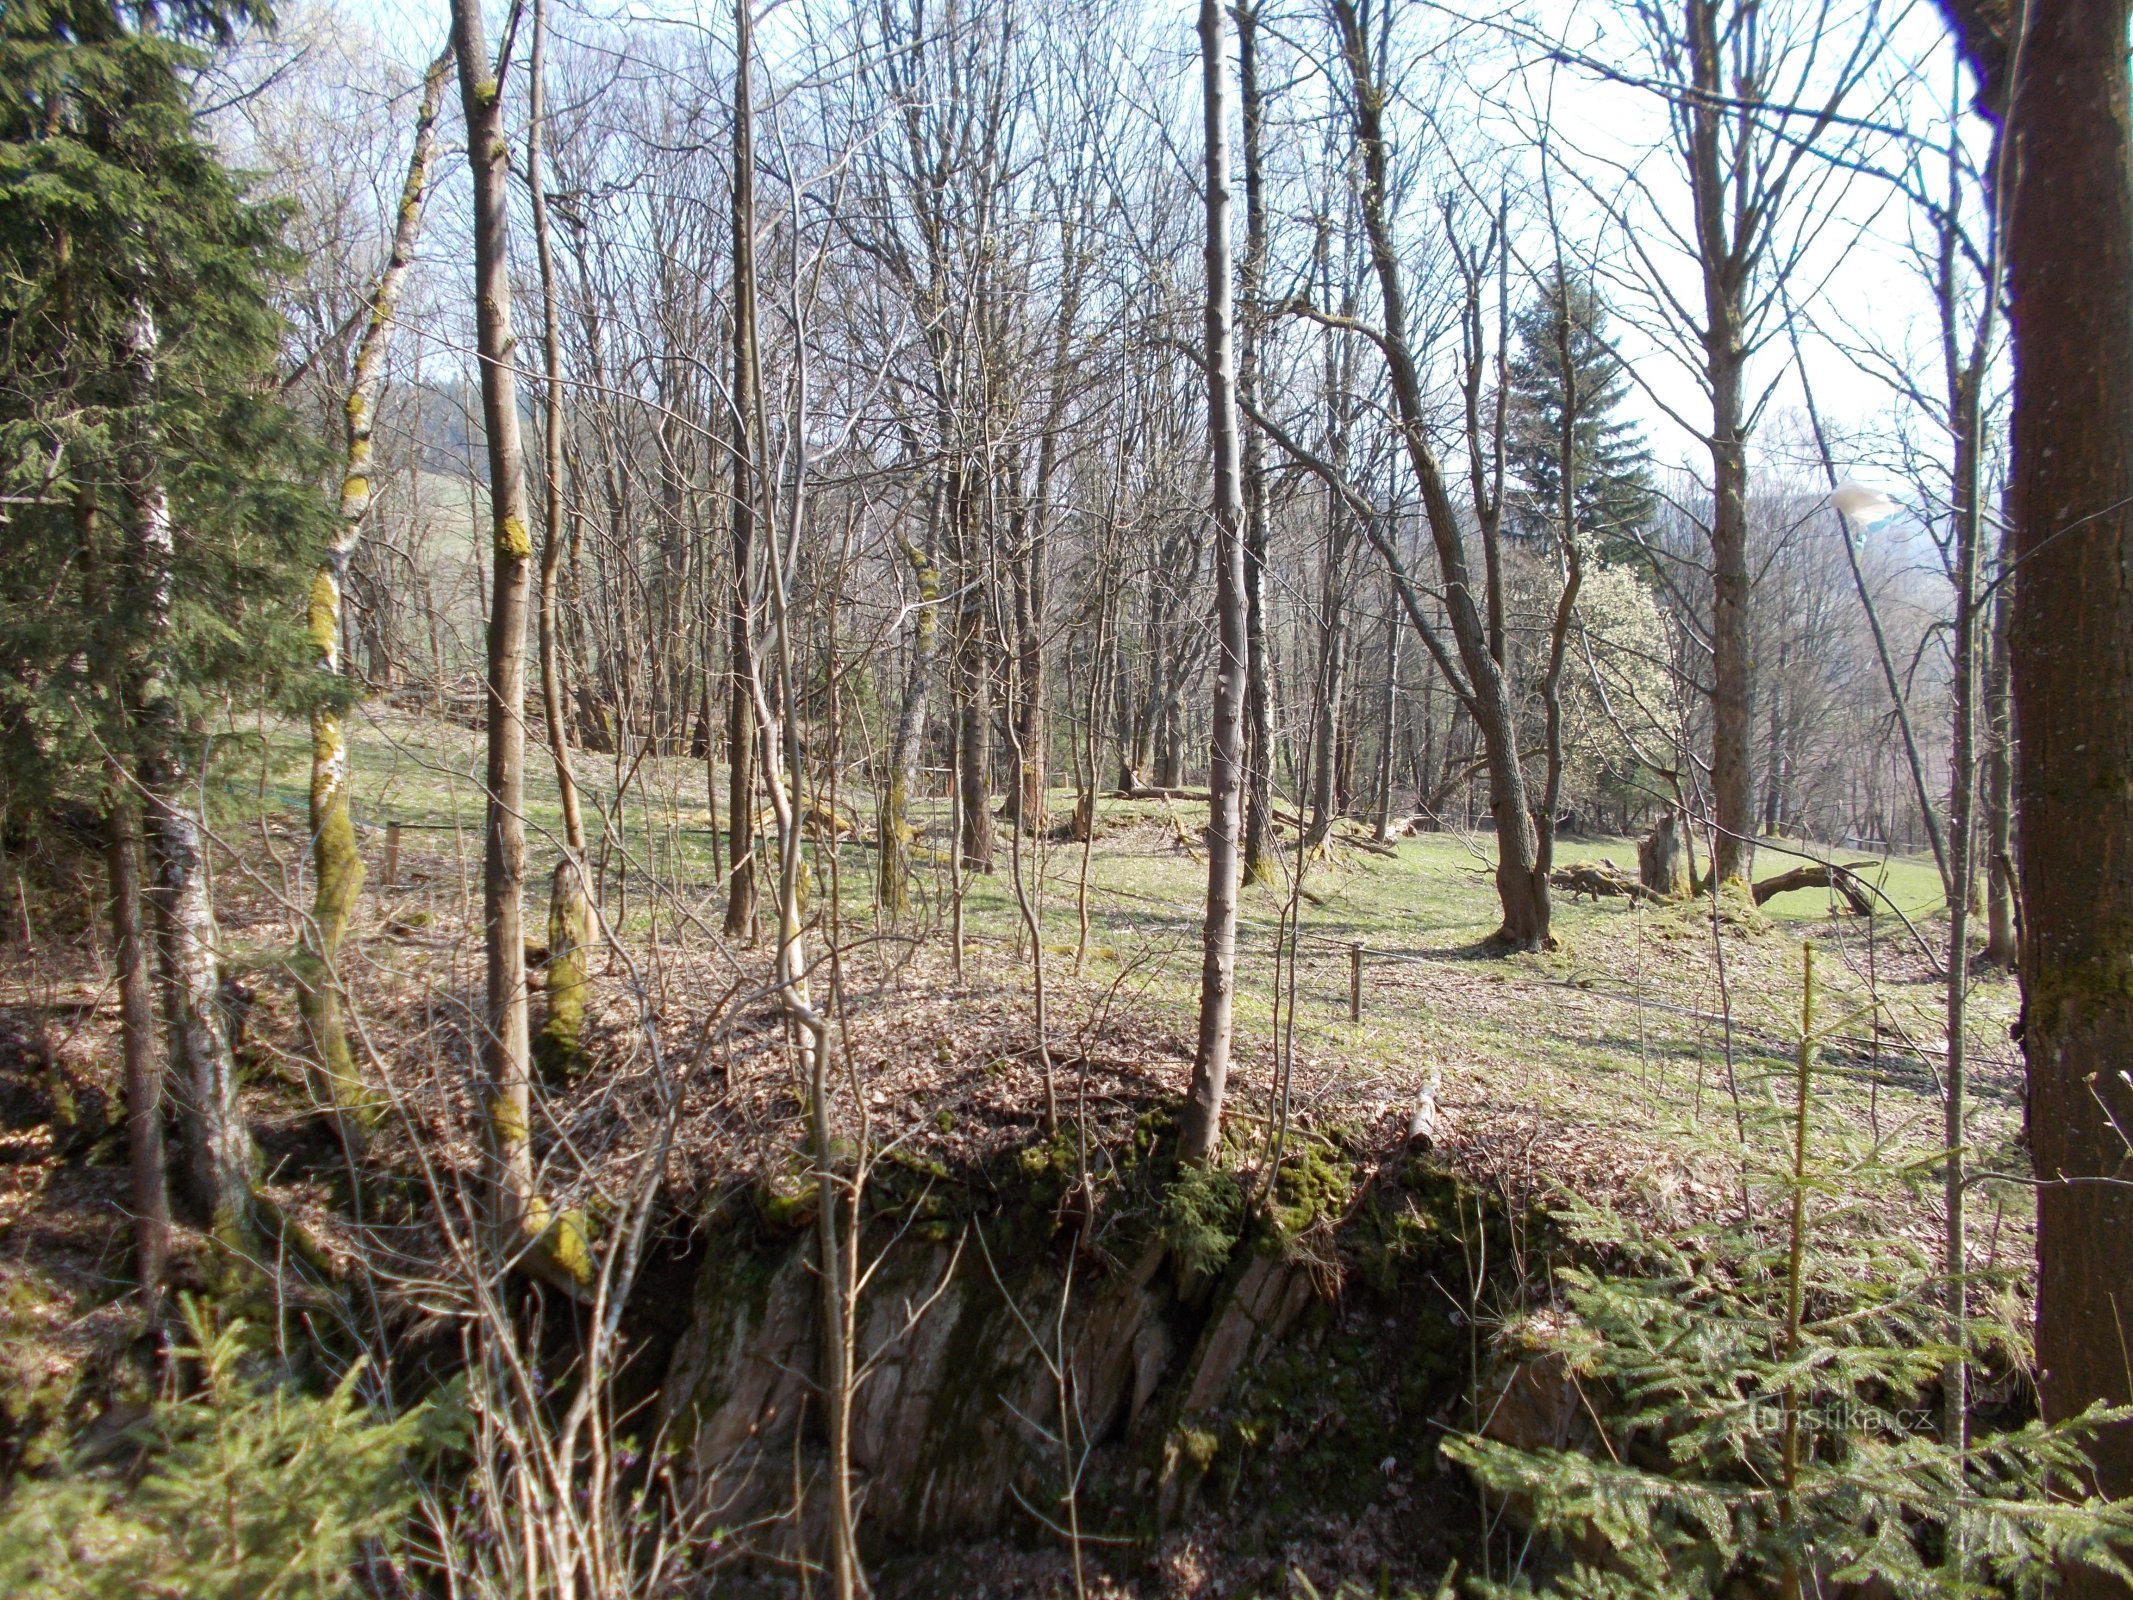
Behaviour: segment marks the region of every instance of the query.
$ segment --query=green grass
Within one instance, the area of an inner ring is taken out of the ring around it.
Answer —
[[[1263,1081],[1291,1029],[1298,1060],[1369,1095],[1401,1096],[1433,1062],[1466,1092],[1624,1140],[1723,1133],[1736,1093],[1780,1097],[1799,992],[1799,934],[1818,928],[1829,1008],[1858,1002],[1873,977],[1890,1046],[1833,1074],[1827,1093],[1853,1115],[1930,1125],[1931,1072],[1898,1045],[1936,1040],[1942,992],[1895,917],[1829,919],[1829,894],[1806,890],[1774,899],[1748,928],[1724,928],[1722,971],[1706,903],[1662,909],[1556,897],[1557,950],[1505,959],[1479,949],[1498,921],[1487,835],[1427,834],[1399,841],[1391,857],[1343,846],[1306,868],[1292,1009],[1276,975],[1294,841],[1277,884],[1243,891],[1236,999],[1238,1058]],[[1074,976],[1080,845],[1023,841],[1025,883],[1036,886],[1042,859],[1042,937],[1057,1042],[1077,1037],[1117,990],[1135,1010],[1189,1043],[1196,1013],[1205,867],[1178,843],[1204,827],[1204,805],[1106,801],[1089,867],[1089,930],[1082,974]],[[676,756],[639,763],[619,810],[611,799],[628,765],[581,752],[578,769],[608,919],[627,936],[691,937],[720,920],[703,762]],[[374,868],[386,819],[408,826],[403,853],[422,862],[434,889],[460,875],[463,904],[480,880],[483,738],[476,729],[374,708],[350,719],[355,811]],[[1028,954],[1011,871],[1012,834],[999,829],[999,872],[964,875],[964,917],[972,982],[1012,989],[1027,984]],[[309,745],[301,729],[281,728],[229,760],[221,775],[236,800],[262,796],[291,832],[303,827]],[[2018,1119],[2004,1028],[2014,1008],[2011,983],[1984,982],[1974,1003],[1982,1148],[2005,1142]],[[913,805],[923,855],[913,917],[943,949],[950,891],[946,801],[935,792]],[[528,885],[542,886],[560,847],[555,782],[543,747],[527,748]],[[1930,860],[1894,857],[1873,876],[1929,942],[1944,937],[1937,876]],[[874,852],[863,838],[836,850],[842,920],[848,932],[873,929]],[[1557,859],[1635,861],[1632,839],[1564,840]],[[1362,1021],[1348,1020],[1349,945],[1366,946]],[[838,807],[867,831],[871,797],[843,791]],[[1761,871],[1780,872],[1793,858],[1764,853]],[[815,846],[815,874],[825,883],[832,858]]]

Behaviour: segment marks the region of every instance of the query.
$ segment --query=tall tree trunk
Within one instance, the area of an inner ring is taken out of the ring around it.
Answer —
[[[136,1279],[147,1315],[158,1315],[168,1266],[171,1224],[165,1122],[166,1053],[156,1014],[156,994],[143,915],[140,803],[130,756],[139,732],[134,724],[139,705],[138,682],[142,666],[133,635],[141,576],[127,551],[119,552],[117,593],[108,592],[101,580],[107,562],[98,537],[104,524],[93,494],[80,492],[76,507],[86,597],[103,612],[104,638],[100,663],[106,754],[104,813],[108,899],[119,1000]]]
[[[350,762],[338,707],[328,704],[313,714],[309,811],[314,869],[314,899],[299,958],[297,995],[317,1059],[320,1098],[331,1108],[344,1143],[352,1155],[366,1143],[374,1111],[361,1087],[341,1011],[346,988],[337,967],[339,952],[365,874],[350,814]],[[424,78],[410,157],[399,201],[388,258],[373,291],[370,313],[356,350],[345,408],[346,458],[334,535],[313,580],[307,617],[310,638],[321,672],[339,675],[344,586],[374,497],[373,438],[376,411],[401,293],[413,261],[434,158],[435,126],[453,59],[447,50],[434,60]]]
[[[1326,495],[1326,529],[1319,611],[1319,644],[1315,697],[1316,702],[1307,843],[1314,847],[1323,843],[1331,829],[1336,809],[1336,754],[1343,725],[1343,708],[1346,692],[1347,641],[1343,615],[1341,572],[1346,550],[1347,518],[1336,494]],[[1344,429],[1329,451],[1329,459],[1344,469]]]
[[[1987,724],[1983,799],[1985,811],[1988,886],[1986,960],[2003,971],[2015,971],[2019,956],[2014,858],[2013,731],[2008,634],[2011,621],[2013,575],[2010,525],[2003,523],[1989,623],[1984,691]]]
[[[910,797],[918,791],[927,710],[937,646],[941,580],[934,554],[944,491],[943,480],[936,474],[929,489],[923,545],[898,534],[899,548],[912,569],[919,600],[912,613],[911,655],[883,782],[877,836],[880,901],[893,918],[908,910],[914,832],[909,820]]]
[[[164,1066],[142,916],[139,810],[126,773],[115,773],[106,812],[106,858],[114,952],[119,993],[135,1270],[145,1304],[152,1312],[159,1302],[167,1271],[170,1225],[163,1108]]]
[[[1372,78],[1371,55],[1355,0],[1333,0],[1363,167],[1360,204],[1384,314],[1382,347],[1404,449],[1420,491],[1463,678],[1446,673],[1479,732],[1485,755],[1497,841],[1496,887],[1504,918],[1491,943],[1506,951],[1538,950],[1549,944],[1552,909],[1519,748],[1516,699],[1495,653],[1475,595],[1462,524],[1429,441],[1421,381],[1408,337],[1404,286],[1388,216],[1389,156],[1383,126],[1384,88]],[[1403,591],[1402,604],[1427,643],[1434,640],[1398,567],[1389,531],[1365,525]],[[1441,670],[1452,665],[1434,648]]]
[[[1713,501],[1709,534],[1712,563],[1712,786],[1716,841],[1712,884],[1752,877],[1756,823],[1751,750],[1754,705],[1754,669],[1750,610],[1751,582],[1747,550],[1746,363],[1740,256],[1727,217],[1735,195],[1721,150],[1722,105],[1729,87],[1716,22],[1716,0],[1685,0],[1683,36],[1695,100],[1679,114],[1688,121],[1688,174],[1705,307],[1703,334],[1704,375],[1712,407],[1710,449]]]
[[[556,274],[544,177],[546,0],[535,0],[529,79],[527,170],[542,299],[542,329],[545,382],[543,398],[543,539],[539,558],[537,632],[545,735],[557,783],[564,835],[564,854],[552,876],[548,922],[549,952],[544,984],[546,1010],[539,1041],[544,1066],[553,1071],[570,1071],[582,1062],[582,1024],[590,987],[588,961],[593,934],[584,825],[568,744],[563,657],[559,638],[558,596],[567,511],[563,488],[564,400]]]
[[[1245,706],[1246,770],[1242,869],[1246,883],[1272,883],[1275,857],[1271,781],[1273,750],[1270,698],[1270,664],[1264,586],[1269,530],[1269,500],[1263,435],[1256,426],[1243,427],[1241,467],[1245,513],[1244,542],[1247,662]],[[1248,0],[1235,6],[1246,206],[1246,247],[1239,271],[1241,297],[1238,386],[1239,407],[1249,414],[1258,407],[1265,320],[1264,289],[1267,249],[1267,227],[1263,161],[1265,101],[1258,74],[1258,2]]]
[[[1390,841],[1391,805],[1399,728],[1398,705],[1402,628],[1397,607],[1388,605],[1383,678],[1380,695],[1379,738],[1373,788],[1373,839],[1381,844]]]
[[[474,193],[473,231],[477,342],[490,490],[492,578],[487,634],[487,747],[483,903],[486,980],[483,1035],[480,1044],[496,1247],[513,1256],[540,1224],[532,1192],[529,1007],[523,930],[525,638],[533,576],[515,375],[507,228],[509,165],[500,85],[488,58],[479,0],[452,0],[454,36]]]
[[[756,518],[760,490],[756,470],[760,448],[756,425],[760,404],[759,336],[757,326],[752,82],[745,65],[736,77],[732,163],[731,227],[734,285],[730,459],[732,477],[730,498],[729,687],[726,739],[728,762],[729,877],[724,930],[729,939],[752,935],[756,914],[755,838],[757,715],[754,697],[756,676],[754,618]],[[743,34],[751,32],[744,3],[736,8]]]
[[[961,860],[967,869],[988,873],[994,871],[996,852],[990,793],[993,718],[991,665],[987,648],[982,494],[967,461],[959,461],[951,471],[950,516],[954,531],[958,588],[955,633],[957,708],[957,782]]]
[[[177,703],[170,664],[175,536],[154,433],[145,425],[128,444],[124,464],[129,582],[134,586],[148,650],[135,684],[140,783],[148,798],[146,823],[152,904],[156,914],[169,1045],[174,1067],[185,1182],[215,1237],[241,1253],[255,1244],[252,1186],[255,1152],[238,1102],[235,1061],[221,1002],[220,937],[211,902],[197,788],[189,782],[184,751],[190,741]],[[136,405],[151,407],[159,387],[160,336],[151,312],[139,306],[126,333],[128,377]]]
[[[1207,895],[1204,922],[1198,1037],[1192,1080],[1179,1134],[1181,1160],[1207,1164],[1217,1156],[1232,1038],[1236,939],[1240,877],[1240,814],[1244,774],[1244,710],[1249,656],[1245,586],[1230,247],[1230,193],[1223,10],[1219,0],[1201,0],[1198,24],[1202,64],[1206,183],[1206,269],[1205,360],[1208,382],[1208,424],[1212,449],[1218,649],[1210,756]]]
[[[1974,0],[1944,0],[2012,152],[2012,193],[2002,196],[2015,362],[2010,503],[2015,568],[2011,631],[2022,910],[2023,1045],[2028,1067],[2027,1127],[2038,1187],[2037,1361],[2046,1418],[2073,1417],[2095,1401],[2124,1406],[2133,1396],[2123,1337],[2133,1269],[2133,1187],[2127,1184],[2133,1092],[2124,1068],[2133,1051],[2133,819],[2133,605],[2125,578],[2133,559],[2133,241],[2133,113],[2129,113],[2128,0],[2071,0],[2014,10],[2028,25],[2019,41],[2000,36],[2009,12]],[[2133,1494],[2133,1423],[2106,1428],[2092,1445],[2095,1487],[2113,1498]],[[2123,1581],[2078,1567],[2061,1571],[2061,1593],[2076,1598],[2127,1593]]]

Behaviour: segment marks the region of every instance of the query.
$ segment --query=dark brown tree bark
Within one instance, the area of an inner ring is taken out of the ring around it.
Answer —
[[[1736,191],[1722,154],[1723,101],[1731,88],[1719,37],[1716,0],[1684,0],[1683,35],[1694,96],[1680,111],[1698,254],[1702,265],[1705,321],[1701,331],[1712,416],[1708,445],[1712,466],[1712,506],[1709,539],[1712,562],[1712,792],[1717,834],[1712,883],[1752,876],[1756,819],[1750,758],[1754,697],[1746,500],[1747,495],[1744,288],[1750,262],[1741,250],[1740,217],[1732,214]]]
[[[1268,489],[1263,435],[1255,426],[1244,427],[1241,466],[1245,512],[1244,548],[1248,660],[1245,701],[1246,776],[1241,867],[1247,882],[1271,883],[1274,875],[1271,775],[1273,756],[1270,695],[1270,661],[1264,588],[1269,528]],[[1240,311],[1238,393],[1240,407],[1248,414],[1257,409],[1266,314],[1263,292],[1268,244],[1263,158],[1265,102],[1258,71],[1258,4],[1240,2],[1233,11],[1237,34],[1246,219],[1246,246],[1239,268]]]
[[[2015,360],[2010,516],[2015,570],[2010,639],[2015,725],[2028,1135],[2037,1178],[2039,1276],[2035,1342],[2045,1416],[2068,1418],[2098,1400],[2124,1406],[2133,1395],[2125,1348],[2126,1309],[2133,1296],[2133,1085],[2125,1070],[2133,1052],[2133,854],[2133,546],[2133,93],[2128,81],[2128,0],[2066,0],[2021,9],[2027,36],[2008,39],[2006,9],[1976,0],[1942,0],[2010,147],[2012,192],[2001,196]],[[2133,1423],[2108,1428],[2093,1445],[2096,1488],[2112,1497],[2133,1494]],[[2061,1572],[2063,1595],[2124,1595],[2125,1584],[2083,1568]]]
[[[757,903],[755,864],[757,715],[754,704],[755,524],[759,492],[755,469],[760,454],[755,422],[761,407],[755,233],[753,121],[750,74],[743,71],[736,76],[732,165],[731,234],[733,265],[732,387],[729,420],[731,488],[729,498],[730,566],[727,729],[729,853],[728,895],[723,929],[730,939],[753,933]],[[749,31],[746,5],[737,8],[743,32]]]

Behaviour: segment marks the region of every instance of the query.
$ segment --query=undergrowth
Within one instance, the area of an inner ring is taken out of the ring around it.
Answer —
[[[407,1532],[420,1483],[415,1469],[452,1441],[449,1411],[426,1403],[389,1420],[376,1417],[356,1395],[360,1366],[322,1395],[274,1379],[270,1364],[250,1349],[242,1321],[221,1322],[189,1297],[181,1307],[191,1344],[179,1350],[176,1369],[196,1368],[196,1384],[169,1384],[118,1452],[80,1450],[64,1474],[20,1480],[0,1508],[0,1593],[63,1600],[132,1600],[146,1596],[242,1595],[248,1600],[322,1600],[374,1591],[365,1572],[390,1565]]]

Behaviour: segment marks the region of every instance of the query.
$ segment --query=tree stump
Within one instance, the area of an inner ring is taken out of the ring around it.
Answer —
[[[1662,815],[1650,834],[1638,844],[1639,882],[1658,899],[1675,900],[1688,898],[1694,892],[1686,840],[1681,830],[1679,813],[1670,809]]]

